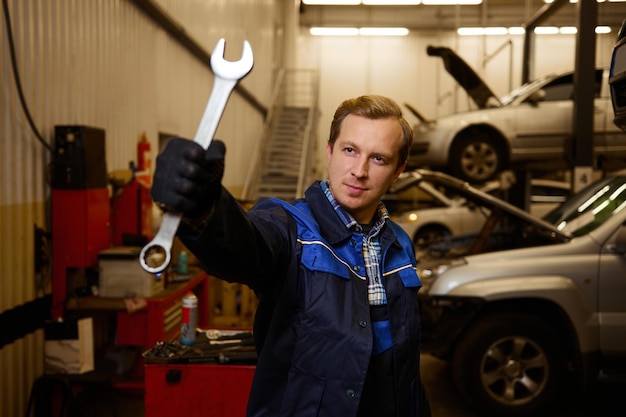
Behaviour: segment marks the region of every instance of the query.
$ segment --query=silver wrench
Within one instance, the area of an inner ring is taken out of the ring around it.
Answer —
[[[220,38],[211,56],[211,65],[214,75],[214,83],[212,92],[194,139],[194,141],[207,150],[211,143],[229,97],[237,82],[249,73],[253,66],[253,55],[251,47],[248,41],[244,41],[242,57],[238,61],[232,62],[224,60],[225,40]],[[182,214],[168,211],[164,215],[162,223],[156,236],[142,250],[139,257],[140,263],[144,270],[151,273],[158,274],[167,268],[171,260],[171,250],[174,238],[181,220]]]

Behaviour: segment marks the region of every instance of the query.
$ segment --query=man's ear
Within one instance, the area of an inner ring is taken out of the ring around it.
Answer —
[[[330,160],[332,153],[332,146],[328,141],[326,145],[327,155],[327,159]]]

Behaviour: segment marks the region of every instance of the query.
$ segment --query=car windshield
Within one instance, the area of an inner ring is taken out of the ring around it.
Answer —
[[[547,77],[543,77],[522,85],[512,91],[506,95],[500,98],[500,100],[503,105],[507,105],[514,101],[516,98],[526,94],[530,91],[537,89],[536,86],[544,83]]]
[[[581,236],[595,229],[626,206],[626,176],[613,176],[601,180],[586,187],[562,205],[545,215],[543,219],[552,224],[562,231],[567,232],[574,236]]]

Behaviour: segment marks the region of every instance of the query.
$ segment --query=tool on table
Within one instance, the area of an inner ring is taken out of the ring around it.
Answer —
[[[236,364],[256,364],[257,356],[252,332],[243,330],[235,331],[222,331],[214,329],[209,329],[206,334],[211,334],[211,339],[199,339],[193,344],[184,344],[177,340],[166,342],[158,342],[150,349],[141,354],[148,364],[201,364],[205,363]]]
[[[213,89],[208,103],[195,136],[194,140],[208,150],[230,94],[238,81],[249,73],[253,65],[253,54],[249,42],[244,40],[243,52],[240,60],[232,62],[224,59],[225,40],[220,38],[211,56],[211,66],[215,76]],[[171,260],[171,249],[175,235],[181,220],[181,214],[169,211],[164,214],[162,223],[156,236],[142,250],[139,257],[141,266],[148,272],[156,274],[165,271]]]

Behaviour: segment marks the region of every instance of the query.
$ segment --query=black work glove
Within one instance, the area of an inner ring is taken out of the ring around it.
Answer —
[[[209,147],[206,151],[198,144],[190,140],[179,138],[172,138],[167,144],[165,148],[156,158],[156,165],[151,192],[152,198],[161,208],[178,212],[188,219],[197,219],[209,213],[220,196],[221,190],[221,182],[224,172],[225,144],[219,140],[213,140]]]

